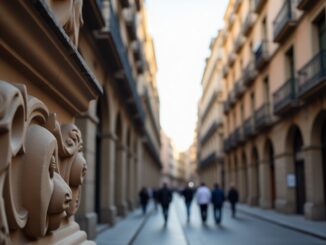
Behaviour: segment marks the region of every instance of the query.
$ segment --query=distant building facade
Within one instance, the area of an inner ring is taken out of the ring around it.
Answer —
[[[224,85],[223,91],[224,99],[224,153],[225,183],[227,189],[233,182],[240,191],[241,202],[287,213],[303,214],[307,219],[326,219],[326,135],[325,85],[326,77],[325,54],[326,42],[325,13],[326,5],[325,1],[286,0],[268,1],[259,0],[251,1],[230,0],[225,15],[225,27],[221,32],[222,61],[221,80]]]
[[[201,83],[202,87],[202,95],[199,102],[198,108],[197,151],[198,175],[200,181],[204,181],[207,185],[211,186],[218,181],[222,185],[223,167],[224,158],[223,153],[223,92],[222,94],[223,84],[221,80],[222,58],[222,53],[221,40],[220,36],[218,36],[212,40],[210,46],[211,54],[209,58],[207,58],[204,72]]]

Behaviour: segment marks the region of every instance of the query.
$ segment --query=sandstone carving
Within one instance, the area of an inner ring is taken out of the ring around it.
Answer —
[[[62,26],[67,34],[70,38],[75,46],[79,45],[78,44],[79,30],[83,23],[82,13],[82,9],[83,1],[81,0],[47,0],[47,2],[49,6],[52,10],[60,26]]]
[[[0,81],[0,244],[21,243],[42,239],[56,230],[61,229],[63,224],[68,225],[74,222],[71,217],[76,213],[79,203],[82,183],[87,170],[86,163],[81,151],[82,147],[82,139],[80,130],[73,124],[60,125],[56,118],[54,113],[50,113],[45,105],[35,97],[28,96],[25,86]]]

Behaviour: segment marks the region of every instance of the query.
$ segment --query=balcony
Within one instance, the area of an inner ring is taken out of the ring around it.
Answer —
[[[267,1],[265,0],[252,0],[252,3],[254,7],[254,11],[257,13],[259,13],[262,9]]]
[[[116,73],[114,81],[116,81],[119,91],[119,95],[131,102],[129,103],[127,108],[140,127],[141,128],[144,126],[145,114],[141,100],[136,87],[136,82],[133,76],[132,69],[127,53],[127,51],[121,37],[119,22],[118,18],[111,5],[109,9],[110,13],[106,19],[106,27],[94,33],[100,47],[106,57],[112,57],[107,60],[109,67]]]
[[[254,119],[251,117],[250,117],[244,122],[243,131],[244,139],[248,139],[253,136],[255,135]]]
[[[255,126],[257,130],[261,130],[271,126],[272,122],[272,116],[270,103],[264,103],[263,105],[258,108],[255,112]]]
[[[136,13],[130,8],[126,8],[128,9],[123,9],[123,16],[125,20],[126,24],[126,27],[130,41],[133,41],[137,39],[137,34],[136,17]]]
[[[254,12],[250,11],[249,11],[246,17],[242,28],[242,32],[245,37],[248,37],[255,23],[257,17],[256,16]]]
[[[298,75],[298,96],[301,98],[306,99],[310,98],[318,93],[324,92],[326,83],[326,50],[322,50],[316,55],[303,67],[299,70]]]
[[[213,136],[215,132],[221,124],[222,123],[220,123],[216,121],[214,121],[212,125],[211,125],[207,131],[201,139],[201,145],[203,145],[208,142],[209,139]]]
[[[268,43],[266,40],[263,40],[258,46],[254,53],[255,57],[255,65],[257,70],[260,70],[264,68],[265,66],[269,61]]]
[[[274,103],[273,107],[275,115],[281,115],[285,113],[289,112],[295,108],[296,94],[296,88],[295,86],[296,82],[295,78],[291,78],[282,85],[273,95]]]
[[[243,71],[243,81],[245,86],[250,86],[252,82],[253,82],[256,77],[257,73],[255,66],[255,63],[252,61],[250,61]]]
[[[224,114],[227,114],[230,110],[231,107],[229,99],[227,98],[225,102],[224,100],[223,106],[223,110]]]
[[[237,141],[235,131],[230,135],[229,143],[230,145],[230,149],[234,149],[237,145]]]
[[[245,42],[245,37],[241,34],[243,33],[239,33],[238,37],[237,38],[234,43],[234,49],[236,53],[240,53],[239,52],[243,46]]]
[[[235,89],[235,96],[239,98],[240,97],[244,94],[245,90],[245,86],[243,80],[244,79],[240,79],[236,82],[235,86],[234,91]]]
[[[319,0],[299,0],[298,3],[297,8],[304,11],[310,10]]]
[[[275,19],[273,22],[273,30],[274,42],[280,43],[284,41],[293,31],[295,28],[297,24],[296,9],[296,4],[297,0],[285,0],[283,5],[280,10]]]
[[[215,152],[211,152],[213,153],[210,153],[207,157],[200,161],[200,167],[205,167],[209,165],[217,162],[223,160],[223,158],[219,157]]]
[[[228,59],[228,66],[231,67],[234,63],[236,59],[236,55],[232,50],[229,54]]]

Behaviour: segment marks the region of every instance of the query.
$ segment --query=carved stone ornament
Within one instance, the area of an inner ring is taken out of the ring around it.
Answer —
[[[86,162],[81,151],[82,147],[81,131],[73,124],[60,125],[54,113],[50,113],[44,103],[34,97],[28,96],[25,85],[8,83],[0,80],[0,244],[19,244],[36,241],[52,236],[58,230],[71,226],[78,226],[73,220],[72,216],[76,213],[79,204],[81,188],[86,172]],[[84,232],[78,239],[79,243],[86,239]],[[54,243],[54,240],[50,240],[45,244]]]
[[[83,25],[82,10],[83,0],[47,0],[46,2],[52,10],[57,20],[59,25],[64,28],[65,31],[70,38],[72,42],[75,46],[78,46],[78,40],[80,27]]]

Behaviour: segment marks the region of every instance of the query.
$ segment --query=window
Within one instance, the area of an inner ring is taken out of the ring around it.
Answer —
[[[295,77],[295,65],[294,52],[293,45],[292,47],[288,49],[289,50],[285,53],[286,61],[286,67],[285,65],[286,70],[286,74],[287,80],[292,79]]]
[[[251,101],[251,109],[252,115],[254,113],[255,109],[255,94],[253,91],[250,96],[250,101],[251,99],[250,103]]]
[[[317,30],[318,36],[318,40],[319,50],[326,50],[326,22],[325,13],[323,10],[323,14],[317,18],[316,23]]]
[[[241,103],[240,110],[241,110],[240,114],[241,118],[241,125],[243,123],[244,119],[244,106],[242,101]]]

